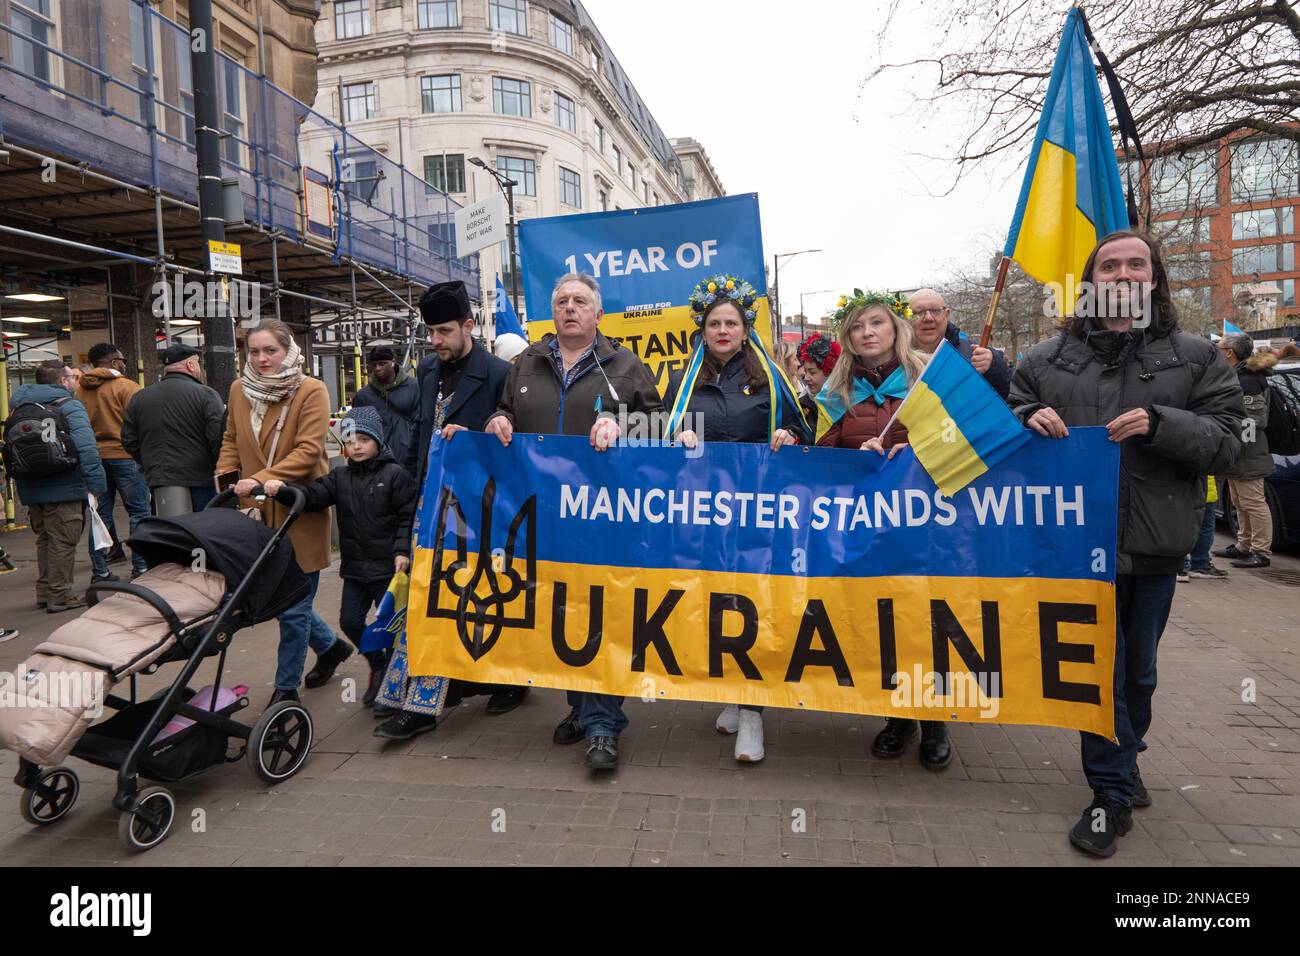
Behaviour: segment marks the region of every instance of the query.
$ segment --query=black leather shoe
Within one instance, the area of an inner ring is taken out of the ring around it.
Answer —
[[[591,739],[586,756],[587,767],[592,770],[612,770],[617,768],[618,761],[617,738],[606,736],[598,736]]]
[[[306,687],[310,689],[322,686],[328,682],[333,676],[338,667],[352,655],[353,651],[346,641],[340,638],[336,638],[335,643],[323,654],[318,655],[315,666],[307,675],[304,681]]]
[[[1139,772],[1135,767],[1134,774],[1134,786],[1132,800],[1132,806],[1135,808],[1143,808],[1151,806],[1153,801],[1148,791],[1143,782]]]
[[[529,687],[506,686],[492,694],[486,706],[486,713],[493,715],[505,714],[519,706],[524,700],[529,692]]]
[[[940,771],[948,766],[952,758],[952,749],[945,726],[941,721],[920,721],[921,739],[919,749],[921,762],[929,770]]]
[[[372,669],[369,678],[367,688],[363,696],[363,707],[373,707],[376,697],[383,684],[386,670],[383,668]]]
[[[1253,569],[1269,567],[1271,564],[1271,559],[1260,555],[1256,553],[1252,553],[1244,557],[1230,562],[1232,567],[1247,569]]]
[[[401,711],[375,728],[372,734],[377,737],[394,740],[405,740],[436,729],[437,717],[419,714],[409,711]]]
[[[1116,851],[1118,838],[1132,829],[1131,809],[1122,806],[1105,796],[1097,795],[1068,835],[1070,843],[1084,852],[1100,857],[1111,857]]]
[[[883,758],[897,758],[903,754],[907,744],[915,735],[917,731],[916,720],[890,717],[886,719],[885,727],[878,733],[871,746],[871,754]]]
[[[267,705],[267,709],[282,701],[300,702],[300,697],[297,690],[292,689],[288,690],[276,689],[269,700]]]
[[[1217,557],[1229,558],[1234,559],[1245,557],[1250,552],[1244,552],[1239,550],[1234,543],[1224,548],[1213,550],[1212,554]]]
[[[553,743],[560,745],[570,745],[583,740],[585,736],[579,725],[578,712],[575,707],[557,726],[553,734]]]

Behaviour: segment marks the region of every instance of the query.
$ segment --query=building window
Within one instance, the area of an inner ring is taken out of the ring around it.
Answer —
[[[337,40],[364,36],[370,34],[370,17],[369,0],[335,0],[335,23]]]
[[[222,138],[222,148],[226,161],[236,166],[240,166],[241,152],[241,140],[244,136],[244,125],[242,120],[241,71],[238,65],[232,61],[218,56],[219,67],[222,71],[223,113],[223,130],[230,135]]]
[[[549,39],[552,46],[564,53],[572,55],[573,49],[572,26],[566,21],[556,16],[552,12],[549,16]]]
[[[650,201],[650,186],[648,181],[643,179],[643,200],[646,205],[649,205]]]
[[[601,188],[598,192],[598,199],[601,211],[608,211],[609,207],[609,196],[608,192]]]
[[[352,178],[343,182],[343,190],[355,200],[368,204],[372,201],[378,189],[379,182],[377,161],[373,160],[357,161],[351,160]]]
[[[444,192],[452,194],[462,194],[466,192],[465,181],[465,163],[463,154],[442,154],[444,155],[425,156],[424,161],[424,179],[432,186]]]
[[[1231,160],[1233,201],[1237,203],[1255,202],[1300,195],[1300,147],[1297,143],[1278,139],[1244,142],[1233,147]]]
[[[459,26],[458,9],[457,0],[418,0],[417,7],[417,24],[419,29],[432,29],[453,28]]]
[[[572,133],[576,133],[576,106],[574,101],[568,97],[557,92],[555,96],[556,114],[556,122],[557,126]]]
[[[441,113],[460,112],[462,108],[461,93],[461,79],[459,75],[421,77],[422,113]]]
[[[1256,274],[1290,271],[1294,269],[1294,245],[1290,243],[1264,245],[1232,249],[1233,276],[1250,276]]]
[[[635,168],[630,160],[627,166],[629,185],[635,196],[637,180],[637,176]]]
[[[582,205],[581,180],[580,173],[561,167],[559,168],[561,203],[581,209]]]
[[[515,194],[530,197],[536,197],[536,166],[533,160],[515,157],[497,156],[497,169],[499,173],[519,183],[514,189]]]
[[[1165,257],[1166,271],[1170,280],[1174,282],[1186,282],[1210,279],[1210,253],[1206,251],[1176,253]]]
[[[527,29],[526,0],[489,0],[489,28],[494,31],[506,32],[521,35],[527,35]]]
[[[51,78],[50,52],[35,44],[41,43],[53,46],[52,38],[55,32],[51,9],[51,0],[13,0],[10,5],[10,25],[16,33],[11,35],[10,45],[13,66],[20,71],[48,82]],[[31,40],[19,38],[24,35]]]
[[[194,145],[196,141],[194,115],[195,107],[194,103],[191,58],[185,54],[176,57],[178,80],[178,84],[180,91],[180,105],[183,112],[184,138],[189,144]]]
[[[603,156],[605,152],[605,129],[599,121],[594,121],[593,129],[594,131],[594,144],[599,154]]]
[[[1297,306],[1296,291],[1296,280],[1293,278],[1283,280],[1280,284],[1282,291],[1282,296],[1280,304],[1284,306]]]
[[[590,61],[591,69],[598,75],[600,71],[600,57],[595,47],[592,47],[590,51]]]
[[[495,113],[531,118],[531,92],[529,82],[493,76],[493,106]]]
[[[1212,207],[1218,204],[1218,166],[1214,150],[1197,150],[1182,156],[1174,154],[1152,160],[1150,176],[1152,207],[1156,212],[1170,212],[1178,210]]]
[[[146,35],[146,19],[148,15],[139,3],[128,2],[129,11],[131,42],[131,59],[135,88],[140,91],[138,96],[137,119],[146,125],[151,122],[150,103],[151,76],[148,68],[149,52],[148,47],[149,41]]]
[[[617,145],[613,145],[613,164],[616,175],[622,178],[622,153]]]
[[[1279,208],[1262,209],[1233,214],[1233,226],[1232,239],[1237,240],[1245,240],[1294,235],[1294,207],[1288,206]]]
[[[362,83],[346,84],[342,87],[343,94],[343,123],[351,123],[361,120],[373,118],[375,114],[375,85],[373,81],[367,81]]]
[[[1209,243],[1210,239],[1210,221],[1207,216],[1160,221],[1153,224],[1153,231],[1164,249],[1171,249]]]
[[[513,289],[513,275],[521,274],[520,255],[517,248],[513,260],[513,270],[511,266],[511,258],[509,248],[509,239],[502,241],[499,246],[499,260],[501,264],[503,286],[508,290]]]

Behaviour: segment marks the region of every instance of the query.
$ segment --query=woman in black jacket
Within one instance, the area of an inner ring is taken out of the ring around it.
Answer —
[[[700,339],[685,370],[672,374],[663,403],[670,412],[668,433],[676,435],[686,448],[695,448],[699,441],[767,443],[775,453],[782,447],[811,441],[792,387],[779,367],[767,354],[753,330],[757,296],[748,282],[730,276],[715,276],[700,283],[691,297],[693,313],[700,330]],[[735,760],[754,763],[764,759],[762,707],[728,705],[715,721],[718,732],[737,734]]]
[[[410,568],[412,525],[418,490],[411,475],[396,463],[384,443],[384,430],[378,411],[369,407],[354,408],[341,422],[349,461],[303,488],[306,495],[305,511],[312,512],[335,506],[339,532],[343,588],[339,622],[347,638],[359,648],[369,610],[381,601],[394,574]],[[380,650],[365,654],[372,671],[363,703],[371,706],[385,672],[386,654]],[[267,496],[274,496],[284,483],[274,479],[264,484]],[[320,684],[332,676],[333,668],[322,659],[316,668],[330,667]]]

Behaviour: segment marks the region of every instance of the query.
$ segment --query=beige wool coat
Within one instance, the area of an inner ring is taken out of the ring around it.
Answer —
[[[329,468],[324,445],[330,414],[328,393],[325,385],[317,379],[307,378],[288,400],[268,406],[258,436],[252,434],[251,405],[238,381],[230,389],[226,428],[217,467],[218,475],[238,470],[241,479],[250,478],[262,483],[272,479],[305,485],[328,473]],[[307,574],[330,566],[330,512],[302,513],[288,532],[299,564]],[[287,517],[287,508],[268,500],[262,507],[267,525],[276,526]],[[276,449],[274,462],[267,462],[281,411],[287,406],[288,410]],[[255,505],[255,501],[241,501],[243,508]]]

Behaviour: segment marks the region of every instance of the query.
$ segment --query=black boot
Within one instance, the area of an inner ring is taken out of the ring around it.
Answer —
[[[939,721],[920,721],[921,740],[919,748],[921,762],[929,770],[938,771],[947,767],[952,757],[952,749],[944,723]]]
[[[370,665],[371,669],[367,688],[363,697],[363,706],[368,708],[373,706],[378,693],[382,686],[387,668],[387,655],[381,651],[372,651],[364,655]]]
[[[871,750],[873,755],[883,758],[897,758],[903,754],[909,741],[916,735],[916,720],[890,717],[886,719],[885,725],[872,743]]]
[[[437,718],[433,716],[418,714],[404,709],[375,728],[373,735],[377,737],[393,740],[406,740],[436,728]]]
[[[267,704],[267,709],[282,701],[291,701],[297,703],[301,701],[297,690],[293,689],[286,690],[280,689],[276,689]]]
[[[553,734],[553,743],[560,745],[570,745],[586,738],[580,726],[578,710],[575,706],[570,712],[557,726]]]
[[[492,694],[486,706],[486,713],[493,715],[499,715],[504,714],[516,708],[523,702],[529,691],[529,687],[509,686],[502,686]]]
[[[1136,808],[1145,808],[1151,806],[1153,801],[1141,778],[1140,773],[1135,766],[1133,777],[1134,785],[1132,800],[1132,806]]]
[[[1111,857],[1116,851],[1118,838],[1132,829],[1131,810],[1105,796],[1097,795],[1070,832],[1069,837],[1070,843],[1084,852],[1101,857]]]
[[[338,667],[352,655],[353,651],[346,641],[340,638],[336,638],[335,643],[323,654],[318,655],[315,665],[305,678],[304,683],[307,688],[316,688],[324,685],[332,678]]]

